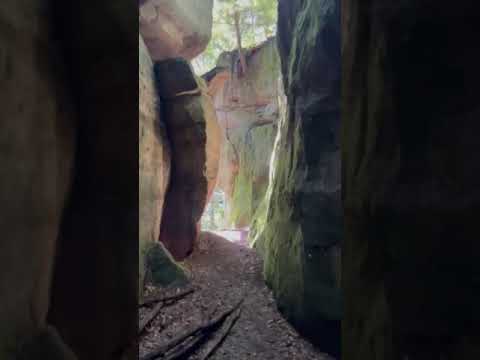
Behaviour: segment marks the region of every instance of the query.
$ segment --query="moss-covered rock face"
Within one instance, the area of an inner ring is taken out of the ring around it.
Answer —
[[[340,340],[340,320],[342,316],[342,301],[340,291],[339,277],[340,246],[343,235],[342,231],[339,130],[340,120],[339,106],[340,96],[340,2],[333,0],[319,0],[295,1],[279,0],[278,41],[287,101],[287,113],[279,125],[279,132],[274,151],[270,182],[265,206],[266,213],[260,215],[255,233],[257,247],[263,255],[266,280],[273,290],[279,307],[298,329],[317,343],[322,350],[339,356]]]
[[[274,123],[250,128],[246,133],[242,142],[237,143],[240,161],[233,188],[233,195],[230,201],[230,205],[229,222],[240,228],[248,226],[254,221],[256,211],[265,195],[268,184],[268,175],[270,159],[272,149],[278,126]]]
[[[149,283],[155,286],[159,286],[163,287],[173,285],[183,285],[188,281],[185,273],[181,266],[175,262],[161,242],[152,242],[145,246],[144,249],[145,267],[146,277]]]
[[[220,169],[219,186],[226,194],[226,219],[229,225],[236,227],[245,227],[251,224],[254,219],[256,210],[265,194],[268,182],[270,158],[277,130],[278,112],[278,98],[283,89],[279,89],[280,63],[275,38],[271,38],[256,47],[246,51],[247,65],[247,73],[239,75],[238,70],[238,59],[237,52],[226,52],[220,56],[217,67],[204,76],[209,82],[209,90],[213,97],[219,121],[223,129],[224,139]]]
[[[343,177],[343,197],[346,229],[342,279],[345,299],[345,314],[343,322],[343,358],[348,360],[419,359],[480,359],[480,308],[478,218],[480,211],[480,196],[478,185],[480,166],[478,156],[480,125],[479,118],[478,85],[480,81],[480,48],[472,45],[471,36],[480,32],[477,7],[470,3],[455,4],[445,1],[436,1],[433,14],[430,1],[345,0],[342,9],[343,24],[342,109],[343,126],[342,145]]]

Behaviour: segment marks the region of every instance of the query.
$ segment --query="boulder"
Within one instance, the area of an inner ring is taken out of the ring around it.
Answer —
[[[472,34],[479,34],[478,4],[466,0],[453,4],[447,1],[414,1],[375,0],[363,2],[348,0],[342,6],[343,26],[342,104],[343,118],[342,150],[343,170],[343,200],[345,216],[345,246],[343,256],[343,286],[345,299],[342,342],[344,359],[352,360],[409,359],[475,359],[480,357],[480,290],[478,281],[480,274],[478,230],[480,162],[477,157],[480,132],[478,90],[480,79],[480,48],[472,45]]]
[[[200,54],[206,47],[211,37],[213,12],[213,0],[147,0],[140,3],[140,13],[139,28],[142,35],[154,61],[163,60],[170,58],[181,57],[189,60]]]
[[[340,357],[340,335],[342,312],[342,298],[340,288],[340,257],[343,229],[341,201],[340,154],[340,40],[340,2],[336,0],[317,0],[295,1],[279,0],[278,45],[287,100],[285,117],[281,119],[273,156],[271,174],[266,203],[266,214],[259,219],[263,227],[255,231],[257,245],[263,254],[265,279],[272,289],[280,310],[301,332],[317,344],[321,350]]]
[[[184,270],[181,266],[174,261],[169,252],[165,248],[161,242],[150,242],[144,247],[145,255],[145,274],[148,283],[158,287],[177,286],[183,286],[189,281]]]

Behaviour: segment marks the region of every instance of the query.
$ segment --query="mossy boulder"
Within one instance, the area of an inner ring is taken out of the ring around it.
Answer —
[[[264,273],[266,281],[273,291],[279,308],[290,321],[304,334],[314,341],[322,350],[340,356],[340,333],[342,313],[342,297],[340,289],[340,255],[343,236],[342,210],[341,206],[340,151],[339,133],[340,123],[340,2],[335,0],[279,1],[279,6],[278,43],[287,100],[286,115],[280,120],[278,137],[274,150],[269,187],[264,210],[260,208],[255,232],[256,244],[264,259]]]
[[[184,270],[171,256],[161,242],[149,243],[144,249],[145,267],[146,277],[146,282],[152,285],[157,286],[164,287],[172,285],[184,285],[188,280]]]

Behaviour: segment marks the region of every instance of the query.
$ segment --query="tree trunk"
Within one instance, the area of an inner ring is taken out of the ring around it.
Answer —
[[[242,75],[246,73],[247,68],[245,56],[242,49],[241,37],[240,26],[240,14],[237,10],[234,14],[235,27],[237,39],[237,43],[239,55],[241,66],[241,71]]]

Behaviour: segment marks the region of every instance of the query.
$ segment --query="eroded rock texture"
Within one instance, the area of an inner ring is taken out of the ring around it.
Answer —
[[[151,54],[153,60],[162,60],[177,57],[181,57],[189,60],[200,54],[206,48],[211,36],[213,0],[148,0],[140,2],[140,31]]]
[[[150,56],[141,36],[139,36],[139,168],[139,224],[140,228],[139,243],[139,292],[142,297],[145,280],[157,286],[165,286],[185,281],[186,279],[181,268],[172,259],[169,253],[159,241],[162,215],[170,177],[170,149],[165,125],[161,117],[160,102],[155,85],[153,66]]]
[[[240,73],[240,66],[237,51],[223,53],[220,57],[216,68],[203,76],[208,82],[209,92],[213,98],[219,123],[222,129],[223,145],[221,152],[218,187],[225,192],[227,209],[225,216],[228,224],[238,228],[249,226],[255,217],[256,211],[265,194],[268,183],[270,157],[277,131],[277,124],[279,115],[278,98],[284,94],[280,86],[280,66],[275,37],[257,46],[246,51],[247,69],[245,74]]]
[[[343,192],[346,233],[343,261],[343,284],[345,299],[345,316],[343,322],[344,359],[398,360],[437,359],[475,359],[480,357],[478,330],[480,322],[479,262],[478,217],[480,210],[480,196],[478,182],[480,163],[475,155],[479,147],[480,113],[477,91],[480,78],[480,48],[472,45],[472,35],[479,33],[478,8],[473,2],[461,1],[453,5],[446,1],[359,1],[348,0],[343,2],[343,159]]]
[[[188,62],[183,59],[178,58],[156,62],[155,69],[158,89],[162,104],[161,111],[165,122],[172,155],[171,178],[170,184],[167,194],[160,235],[160,239],[171,253],[175,259],[179,260],[184,258],[191,253],[198,235],[198,224],[208,199],[208,192],[214,187],[218,170],[218,154],[217,149],[221,140],[216,117],[212,109],[211,99],[205,92],[205,85],[201,85],[201,79],[196,78]]]
[[[318,344],[321,350],[338,356],[340,345],[340,323],[342,308],[339,279],[340,248],[343,235],[341,201],[339,125],[340,127],[340,3],[335,0],[319,0],[295,1],[279,0],[278,44],[287,99],[287,112],[279,125],[280,134],[275,146],[271,181],[269,185],[266,214],[263,229],[259,230],[257,242],[263,253],[265,278],[275,295],[279,308],[298,329]]]

